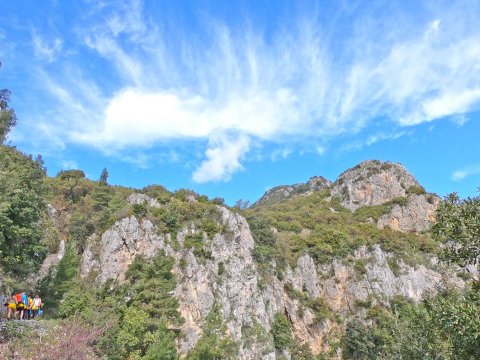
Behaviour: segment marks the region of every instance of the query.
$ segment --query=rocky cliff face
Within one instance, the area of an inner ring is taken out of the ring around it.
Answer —
[[[405,197],[409,188],[420,186],[416,180],[402,165],[388,162],[382,162],[375,160],[368,160],[346,171],[340,175],[333,185],[332,190],[332,196],[338,196],[341,200],[341,204],[349,210],[353,211],[362,206],[380,205],[398,197]]]
[[[389,213],[382,216],[378,219],[377,226],[382,229],[386,227],[399,231],[416,232],[428,231],[435,220],[435,213],[438,207],[440,200],[437,196],[431,195],[411,195],[407,200],[406,205],[396,205],[391,209]]]
[[[305,183],[300,183],[292,185],[284,185],[275,187],[269,190],[256,202],[252,205],[255,206],[276,203],[295,196],[305,196],[310,194],[314,191],[319,191],[330,187],[332,183],[327,179],[321,176],[316,176],[311,178]]]
[[[364,311],[360,303],[386,303],[397,294],[418,302],[426,293],[433,292],[449,283],[461,287],[464,283],[438,266],[433,258],[429,264],[412,267],[386,253],[378,245],[369,250],[363,246],[345,260],[319,265],[308,255],[300,256],[294,268],[287,267],[281,280],[272,274],[262,273],[252,256],[254,241],[247,222],[243,217],[222,207],[218,207],[219,221],[224,230],[209,238],[192,224],[182,229],[174,239],[158,233],[154,225],[148,220],[131,216],[117,222],[101,236],[94,235],[90,237],[82,259],[81,272],[84,277],[93,272],[101,284],[108,279],[123,281],[128,266],[137,255],[153,256],[160,248],[175,259],[174,273],[177,279],[175,294],[180,304],[179,310],[185,322],[182,326],[178,348],[183,355],[193,348],[200,338],[209,313],[215,309],[219,312],[226,328],[225,336],[231,337],[239,346],[238,359],[276,359],[271,328],[275,313],[280,312],[286,315],[291,323],[295,337],[315,354],[329,349],[329,339],[341,333],[345,322],[348,318]],[[188,247],[187,236],[202,234],[202,242],[206,252],[198,253]],[[422,200],[412,198],[412,204],[396,210],[414,214]],[[373,203],[400,193],[403,188],[400,184],[396,192],[385,192],[380,198],[372,195]],[[393,170],[379,177],[387,183],[399,181]],[[153,205],[148,198],[141,201]]]

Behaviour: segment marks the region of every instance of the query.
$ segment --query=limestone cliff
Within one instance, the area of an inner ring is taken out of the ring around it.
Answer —
[[[429,230],[435,219],[435,215],[440,199],[434,195],[412,195],[407,199],[407,203],[403,206],[398,204],[393,207],[389,212],[378,219],[377,226],[382,229],[388,227],[394,230],[401,231],[420,232]]]
[[[414,177],[400,164],[385,162],[381,162],[377,160],[368,160],[346,171],[340,175],[333,185],[332,190],[332,196],[336,196],[340,197],[342,205],[352,211],[362,206],[380,205],[398,197],[406,197],[409,188],[420,186]]]
[[[279,312],[285,314],[291,323],[294,334],[298,341],[307,345],[315,355],[329,349],[331,340],[340,334],[347,319],[362,313],[366,309],[360,304],[388,304],[388,300],[400,295],[417,302],[425,295],[449,284],[462,287],[463,281],[451,275],[448,270],[440,267],[433,258],[426,264],[413,267],[385,252],[378,245],[370,249],[361,247],[345,259],[317,265],[309,255],[301,255],[293,268],[288,266],[282,270],[283,276],[274,276],[277,266],[272,262],[272,272],[262,272],[252,255],[255,244],[247,221],[240,215],[218,205],[218,221],[223,230],[209,237],[192,223],[180,230],[175,238],[160,233],[150,220],[131,216],[120,220],[100,236],[92,235],[82,258],[81,271],[82,275],[94,274],[99,283],[112,279],[122,282],[129,265],[137,255],[153,256],[160,248],[175,259],[174,271],[177,281],[175,294],[180,304],[179,310],[184,320],[177,346],[181,354],[187,354],[200,339],[208,314],[217,308],[227,329],[225,335],[231,337],[239,347],[238,359],[276,359],[279,355],[275,352],[271,328],[275,313]],[[203,252],[197,252],[189,244],[190,236],[196,236],[202,244]],[[142,196],[142,203],[153,204],[149,199]],[[132,199],[141,198],[135,194]]]

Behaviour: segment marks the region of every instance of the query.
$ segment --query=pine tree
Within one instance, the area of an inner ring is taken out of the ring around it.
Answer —
[[[102,171],[100,177],[99,182],[106,185],[107,183],[108,178],[109,174],[107,168],[105,167]]]

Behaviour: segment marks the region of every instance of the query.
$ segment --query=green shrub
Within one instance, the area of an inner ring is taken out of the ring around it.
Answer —
[[[147,207],[143,204],[134,204],[133,207],[133,214],[141,218],[142,217],[144,217],[147,213],[148,212]]]
[[[272,326],[272,333],[274,341],[274,345],[276,349],[280,351],[284,349],[288,348],[293,344],[293,340],[289,321],[286,316],[280,313],[274,315],[274,320]]]
[[[406,189],[406,194],[409,195],[413,194],[417,195],[421,195],[426,194],[426,192],[424,188],[422,186],[418,185],[413,185]]]
[[[362,275],[366,274],[367,270],[366,267],[366,263],[364,259],[361,258],[357,260],[354,265],[354,269],[358,274]]]
[[[85,173],[81,170],[61,170],[57,175],[58,178],[62,180],[73,179],[81,179],[85,178]]]
[[[197,343],[192,351],[187,356],[187,360],[206,360],[229,359],[236,359],[237,351],[237,346],[226,334],[226,327],[222,323],[222,318],[218,304],[214,304],[206,318],[206,325],[203,329],[203,336]]]
[[[391,257],[388,257],[387,259],[387,263],[390,269],[396,277],[400,276],[400,270],[401,270],[399,262],[395,259]]]

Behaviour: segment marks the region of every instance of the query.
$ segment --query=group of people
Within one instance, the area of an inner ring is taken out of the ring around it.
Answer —
[[[25,320],[32,319],[39,315],[41,315],[43,306],[42,301],[38,294],[35,295],[34,298],[30,297],[26,292],[20,292],[22,293],[13,294],[7,297],[4,304],[7,309],[7,320],[14,319]]]

